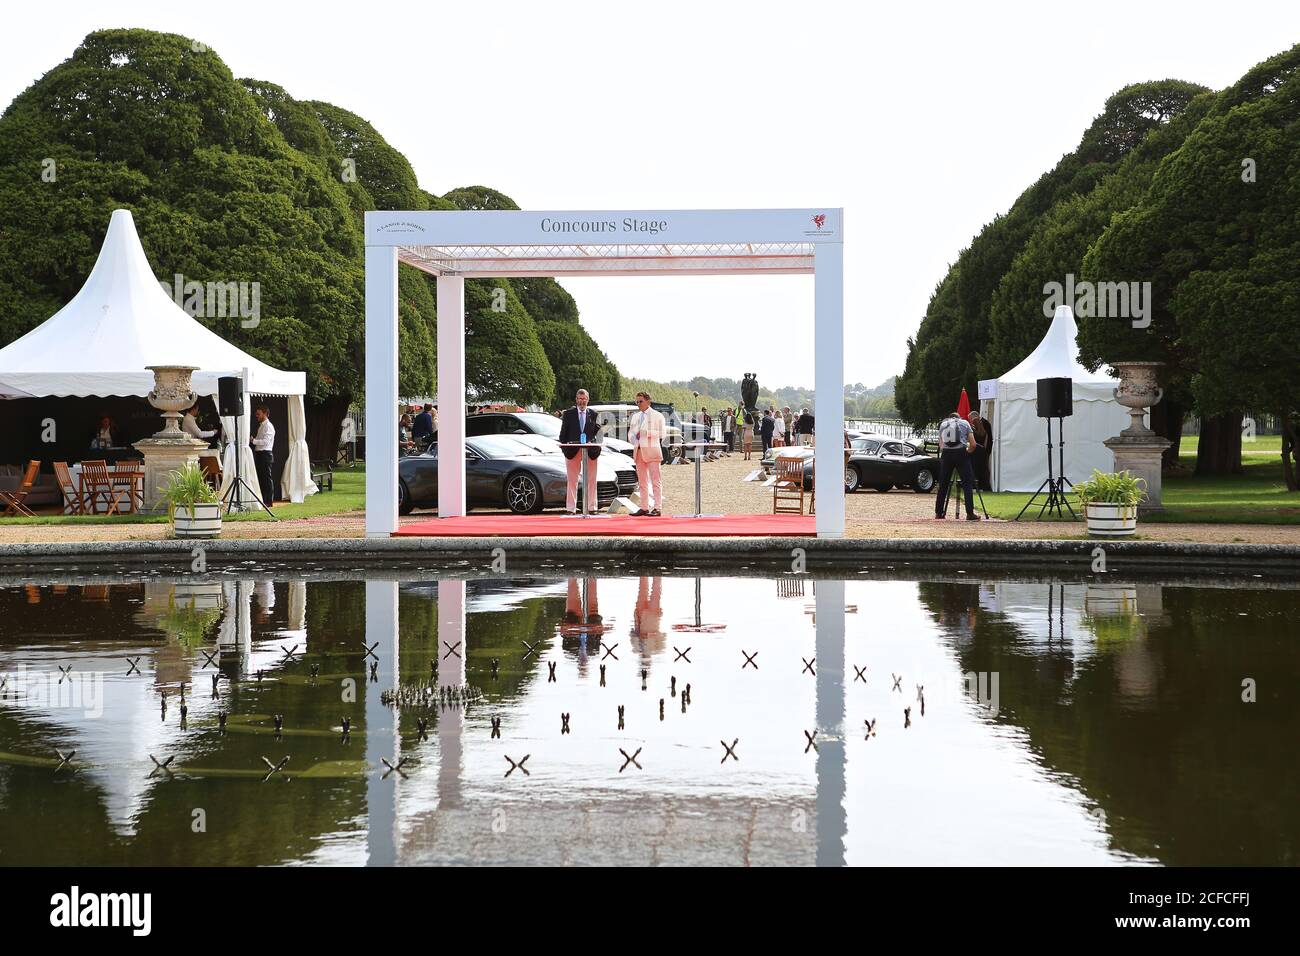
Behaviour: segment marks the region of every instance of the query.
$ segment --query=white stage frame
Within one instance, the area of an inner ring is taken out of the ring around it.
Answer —
[[[843,473],[843,209],[831,207],[819,209],[628,211],[373,211],[365,213],[366,531],[368,537],[389,537],[398,527],[398,263],[405,263],[437,277],[437,318],[439,442],[460,448],[465,438],[465,355],[464,279],[517,277],[814,274],[814,379],[817,431],[835,439],[818,442],[814,459],[818,475]],[[842,537],[846,526],[843,481],[815,482],[816,528],[819,537]],[[456,454],[457,467],[439,466],[439,518],[466,514],[464,457]]]

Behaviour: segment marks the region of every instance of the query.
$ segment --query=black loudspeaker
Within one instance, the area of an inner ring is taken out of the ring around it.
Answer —
[[[218,378],[219,391],[218,398],[219,414],[224,417],[242,417],[244,407],[243,403],[242,384],[240,377],[229,376]]]
[[[1060,418],[1072,416],[1072,379],[1067,377],[1055,377],[1037,379],[1037,415],[1041,418]]]

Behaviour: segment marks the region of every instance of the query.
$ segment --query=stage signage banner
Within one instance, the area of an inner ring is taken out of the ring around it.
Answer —
[[[628,211],[372,211],[365,213],[366,244],[373,246],[582,245],[744,243],[843,243],[841,208],[821,209]]]

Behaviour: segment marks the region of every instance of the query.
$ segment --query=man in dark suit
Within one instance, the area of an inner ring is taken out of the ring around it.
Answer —
[[[764,455],[771,446],[775,425],[775,421],[771,409],[765,411],[760,426],[760,436]]]
[[[585,442],[594,446],[586,451],[589,460],[594,463],[601,451],[601,446],[594,442],[601,430],[594,413],[587,410],[589,395],[585,389],[579,389],[575,397],[575,405],[563,412],[559,440],[561,444],[576,444]],[[571,514],[576,513],[577,484],[583,465],[580,448],[561,448],[566,459],[567,477],[566,511]],[[597,496],[589,489],[584,487],[584,510],[594,511]],[[589,465],[593,485],[595,482],[595,465]]]
[[[434,424],[432,415],[433,407],[432,403],[425,403],[422,412],[415,417],[411,434],[412,439],[419,448],[423,449],[429,444],[433,437],[434,431]]]

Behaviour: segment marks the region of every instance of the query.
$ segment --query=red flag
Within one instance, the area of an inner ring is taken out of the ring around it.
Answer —
[[[971,410],[971,406],[967,392],[963,387],[957,408],[958,414],[963,420],[967,419]]]

